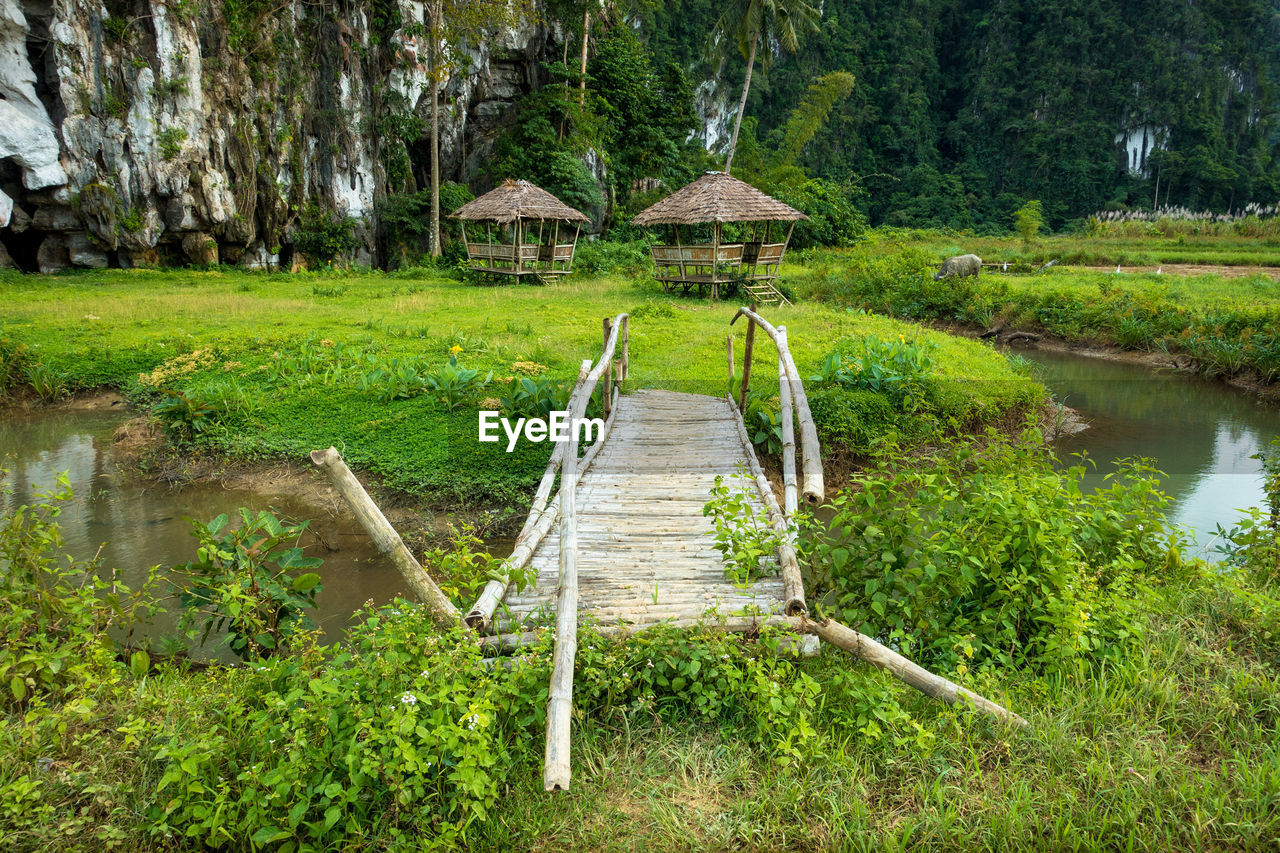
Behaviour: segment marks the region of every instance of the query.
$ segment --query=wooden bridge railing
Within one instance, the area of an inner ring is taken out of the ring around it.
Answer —
[[[784,613],[793,617],[807,614],[804,590],[795,550],[793,520],[798,507],[793,406],[800,427],[803,471],[803,494],[806,504],[817,506],[824,498],[824,482],[818,438],[805,391],[787,344],[786,326],[775,327],[750,308],[741,307],[730,322],[730,326],[744,315],[748,320],[743,359],[743,373],[737,401],[739,433],[775,530],[784,541],[778,550],[784,586]],[[755,456],[742,416],[745,412],[753,360],[755,329],[757,325],[775,342],[778,357],[779,395],[782,435],[782,469],[784,485],[784,505],[780,510],[771,487]],[[731,334],[728,338],[728,356],[730,383],[734,380],[733,340]],[[730,404],[735,403],[730,392]]]
[[[571,442],[561,442],[556,445],[534,496],[526,522],[516,539],[511,555],[505,560],[499,575],[488,582],[464,620],[469,627],[480,630],[489,624],[510,583],[510,575],[527,567],[537,548],[558,515],[563,515],[564,485],[570,480],[563,469],[569,448],[577,452],[577,438]],[[606,426],[580,463],[574,458],[574,483],[603,445],[612,427],[612,414],[617,395],[615,383],[624,381],[629,373],[629,315],[623,313],[612,319],[604,319],[604,343],[601,357],[593,366],[589,360],[584,362],[567,405],[571,420],[570,429],[573,439],[572,418],[583,418],[588,402],[599,384],[601,390],[601,403]],[[561,473],[561,488],[555,499],[548,503],[557,473]]]

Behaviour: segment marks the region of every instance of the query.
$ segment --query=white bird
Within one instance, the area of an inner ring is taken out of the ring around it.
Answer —
[[[1120,274],[1121,272],[1121,268],[1118,264],[1114,272],[1116,274]]]
[[[1002,271],[1007,273],[1008,269],[1008,262],[1004,262],[1003,264]]]
[[[1162,274],[1162,264],[1156,271],[1156,275]]]

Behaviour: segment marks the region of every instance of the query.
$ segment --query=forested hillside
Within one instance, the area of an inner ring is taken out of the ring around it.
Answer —
[[[1276,84],[1280,81],[1280,7],[1272,0],[1137,0],[1121,3],[1099,0],[827,0],[818,31],[805,38],[796,56],[779,52],[771,69],[753,81],[747,115],[757,116],[763,140],[779,128],[814,77],[837,69],[854,73],[858,87],[804,151],[803,163],[813,175],[859,184],[868,194],[865,203],[874,222],[1007,227],[1010,213],[1026,198],[1040,198],[1053,225],[1110,204],[1150,206],[1160,181],[1160,201],[1218,210],[1275,199],[1280,188]],[[662,4],[645,16],[646,41],[661,61],[672,57],[707,79],[715,70],[704,60],[706,38],[723,6],[710,0]],[[744,64],[735,60],[720,80],[722,99],[732,109]]]

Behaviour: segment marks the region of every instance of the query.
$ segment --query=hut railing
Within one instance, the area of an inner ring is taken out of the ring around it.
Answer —
[[[512,550],[495,577],[488,582],[473,606],[465,615],[464,622],[470,627],[478,630],[488,626],[510,583],[512,575],[524,569],[562,511],[565,487],[570,478],[564,469],[570,447],[577,453],[576,435],[574,441],[557,443],[534,496],[526,522],[516,539]],[[604,321],[604,341],[602,355],[593,367],[589,361],[583,363],[589,370],[580,373],[567,405],[571,419],[582,416],[592,395],[599,385],[605,419],[605,428],[579,464],[575,456],[574,483],[591,462],[611,432],[618,389],[615,384],[625,381],[629,373],[629,315],[624,313]],[[559,494],[552,500],[551,494],[558,473],[561,481]]]
[[[743,371],[736,402],[730,392],[729,403],[737,407],[739,435],[745,446],[752,473],[759,487],[775,531],[783,538],[778,552],[784,586],[784,612],[791,616],[804,615],[807,611],[795,547],[794,517],[798,509],[795,421],[799,422],[801,440],[804,501],[811,506],[820,504],[824,496],[824,483],[818,438],[806,395],[787,343],[785,326],[775,327],[750,308],[741,307],[730,322],[731,326],[740,316],[748,319],[743,358]],[[743,419],[749,390],[757,325],[773,340],[777,350],[780,414],[782,437],[783,506],[779,508],[771,487],[755,456]],[[734,381],[733,337],[728,336],[728,359],[730,382]]]

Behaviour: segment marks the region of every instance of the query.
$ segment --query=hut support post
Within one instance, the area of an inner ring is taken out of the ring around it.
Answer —
[[[310,455],[313,464],[324,472],[333,487],[337,490],[380,552],[389,557],[416,597],[430,611],[432,620],[443,629],[447,630],[459,625],[460,614],[458,610],[417,561],[335,449],[331,447],[323,451],[312,451]]]
[[[711,273],[711,294],[713,302],[718,301],[718,269],[719,251],[721,240],[722,228],[721,224],[717,222],[714,226],[713,247]]]

